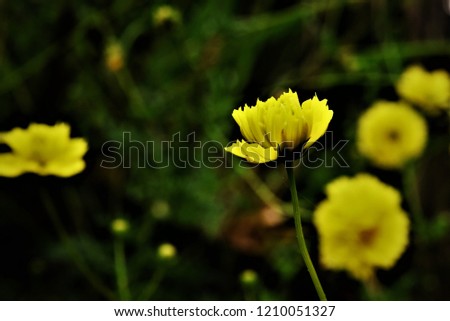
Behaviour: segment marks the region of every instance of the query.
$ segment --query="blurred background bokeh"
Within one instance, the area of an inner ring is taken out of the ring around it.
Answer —
[[[310,220],[316,204],[324,199],[324,186],[337,176],[368,172],[403,191],[403,172],[375,168],[357,152],[355,141],[357,118],[377,99],[398,100],[394,85],[402,72],[410,64],[420,64],[429,70],[442,69],[450,71],[450,2],[446,0],[354,0],[170,1],[84,0],[52,1],[32,0],[0,1],[0,133],[35,122],[51,124],[62,121],[71,125],[73,137],[85,137],[89,144],[85,171],[71,178],[27,174],[14,178],[0,178],[0,300],[98,300],[127,298],[161,300],[316,300],[315,291],[298,253],[286,174],[282,168],[255,167],[225,166],[233,160],[230,153],[220,167],[195,148],[194,138],[214,150],[206,155],[224,160],[223,146],[242,136],[231,115],[232,109],[277,95],[289,88],[298,92],[301,102],[315,95],[326,99],[334,114],[329,130],[333,131],[333,141],[350,140],[342,150],[333,149],[331,140],[318,156],[330,160],[339,152],[350,166],[326,166],[297,170],[297,180],[304,221],[304,228],[313,261],[318,262],[317,232]],[[444,113],[427,119],[429,134],[426,150],[414,166],[428,237],[419,239],[412,228],[409,247],[392,270],[378,272],[379,289],[370,291],[344,272],[326,270],[317,265],[319,276],[330,300],[450,300],[449,115]],[[130,167],[102,168],[102,145],[108,141],[122,142],[124,131],[132,136],[119,149],[124,159],[132,159]],[[170,167],[139,166],[137,144],[131,141],[154,142],[147,158],[171,162]],[[189,167],[175,166],[173,159],[203,160],[203,166]],[[129,223],[124,232],[111,230],[111,223],[119,217]],[[181,140],[170,151],[162,142],[171,141],[178,132]],[[409,213],[411,205],[404,198],[403,207]],[[126,267],[127,280],[120,279]],[[9,149],[0,144],[1,153]]]

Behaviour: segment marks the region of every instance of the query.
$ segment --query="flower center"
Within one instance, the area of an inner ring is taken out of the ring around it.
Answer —
[[[358,235],[359,239],[360,242],[364,245],[371,245],[373,242],[378,232],[376,228],[370,228],[372,229],[368,229],[360,231]]]
[[[38,163],[40,167],[44,167],[48,161],[49,157],[48,152],[49,151],[44,148],[49,144],[48,140],[44,137],[38,136],[34,136],[36,137],[32,137],[30,149],[31,149],[30,153],[28,158]]]
[[[30,160],[32,160],[38,163],[40,165],[38,166],[44,167],[46,165],[47,161],[47,159],[38,151],[33,151],[30,156]]]
[[[395,142],[399,140],[400,138],[400,136],[398,132],[394,130],[390,130],[387,135],[388,139],[392,141],[393,142]]]

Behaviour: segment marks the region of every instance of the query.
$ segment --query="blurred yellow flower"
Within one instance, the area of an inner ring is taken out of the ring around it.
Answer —
[[[307,148],[311,145],[325,133],[333,115],[333,111],[328,109],[327,100],[319,100],[316,95],[311,99],[305,101],[300,105],[297,93],[290,91],[282,94],[278,99],[272,97],[263,102],[258,99],[256,105],[251,107],[245,105],[244,108],[235,109],[232,114],[233,117],[239,126],[242,134],[246,140],[238,141],[230,146],[225,148],[225,150],[245,159],[252,163],[263,163],[277,159],[279,151],[284,149],[292,150],[302,143],[306,142],[304,147]]]
[[[420,155],[425,147],[427,140],[427,126],[424,118],[407,104],[402,102],[376,101],[359,119],[357,129],[357,146],[360,153],[368,158],[377,166],[381,168],[390,169],[401,168],[407,161]]]
[[[403,98],[420,107],[431,115],[436,114],[441,110],[448,109],[450,108],[450,74],[444,70],[436,70],[432,72],[427,71],[418,65],[412,65],[405,70],[400,77],[396,85],[397,93]]]
[[[72,176],[82,171],[85,167],[85,163],[82,158],[88,148],[87,142],[82,138],[70,138],[70,126],[64,123],[59,123],[53,126],[42,124],[31,123],[27,129],[15,128],[8,132],[0,133],[0,142],[8,145],[12,151],[7,153],[0,153],[0,176],[15,177],[28,172],[35,173],[41,175],[54,175],[64,177]]]
[[[408,243],[409,221],[407,214],[401,208],[401,195],[397,190],[383,183],[373,176],[366,174],[359,174],[353,178],[345,177],[337,178],[326,186],[327,199],[321,202],[314,212],[313,221],[318,231],[319,239],[320,260],[324,267],[336,270],[347,270],[354,278],[364,281],[368,281],[373,277],[376,268],[388,269],[392,267],[404,251]]]

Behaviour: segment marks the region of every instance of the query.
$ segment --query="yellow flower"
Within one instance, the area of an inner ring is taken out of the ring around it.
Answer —
[[[314,212],[313,221],[318,231],[319,239],[320,260],[324,267],[336,270],[346,270],[355,278],[364,281],[370,280],[373,276],[376,268],[388,269],[392,267],[404,251],[408,243],[409,221],[407,214],[401,208],[401,195],[397,190],[383,183],[373,176],[366,174],[360,174],[353,178],[343,177],[338,178],[326,186],[327,199],[321,202]]]
[[[12,151],[7,153],[0,154],[0,176],[15,177],[28,172],[35,173],[41,175],[54,175],[64,177],[72,176],[82,171],[85,167],[85,163],[82,157],[86,153],[88,146],[86,141],[82,138],[70,138],[70,126],[64,123],[59,123],[53,126],[42,124],[31,123],[27,129],[15,128],[8,132],[0,133],[0,142],[8,145]]]
[[[397,93],[403,98],[415,104],[416,104],[431,115],[439,113],[440,110],[449,109],[450,107],[450,75],[444,70],[436,70],[432,72],[427,71],[418,65],[412,65],[403,72],[396,85]]]
[[[236,109],[231,114],[239,126],[242,134],[246,140],[239,141],[224,149],[252,163],[263,163],[277,159],[280,151],[284,149],[288,150],[292,150],[302,143],[306,142],[305,147],[306,149],[324,134],[333,115],[333,111],[328,109],[327,100],[319,100],[316,95],[311,99],[305,101],[300,105],[297,93],[290,90],[288,93],[284,93],[277,99],[272,97],[265,101],[257,100],[256,106],[250,107],[246,105],[242,108]]]
[[[401,168],[407,161],[420,155],[424,149],[427,139],[427,127],[425,119],[408,105],[402,102],[377,101],[361,116],[358,122],[357,135],[357,146],[361,154],[367,157],[378,167],[389,169]]]

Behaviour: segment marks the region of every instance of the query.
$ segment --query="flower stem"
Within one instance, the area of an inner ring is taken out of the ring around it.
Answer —
[[[419,189],[416,172],[416,168],[414,163],[409,163],[411,164],[406,164],[403,174],[403,185],[406,198],[412,215],[414,227],[417,233],[418,241],[422,242],[427,240],[427,223],[422,210],[422,206],[420,198],[420,194]]]
[[[46,190],[41,190],[41,197],[43,201],[46,211],[50,218],[60,238],[67,250],[73,261],[77,267],[95,289],[102,294],[107,298],[111,300],[115,300],[116,299],[115,295],[100,279],[88,266],[81,255],[78,251],[73,243],[60,218],[51,197]]]
[[[158,268],[153,275],[149,283],[144,289],[141,294],[139,298],[139,300],[146,300],[144,301],[150,300],[154,293],[155,293],[164,277],[165,273],[165,269],[162,267],[158,267]]]
[[[121,300],[130,300],[131,297],[128,285],[128,278],[127,274],[126,261],[125,257],[123,240],[117,237],[114,243],[114,252],[115,264],[116,278],[119,295]]]
[[[321,301],[326,301],[327,299],[322,287],[319,279],[316,272],[313,264],[309,255],[303,233],[301,221],[301,215],[299,205],[298,197],[295,180],[293,168],[286,165],[287,176],[288,176],[290,188],[294,214],[296,233],[300,252],[305,263],[317,293]]]

